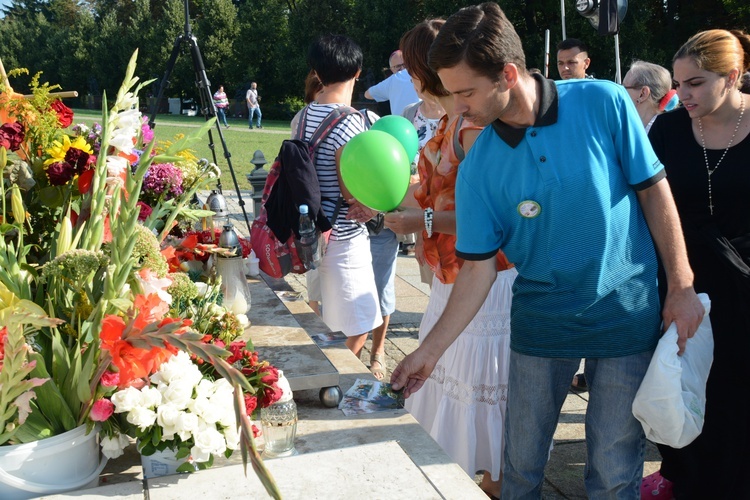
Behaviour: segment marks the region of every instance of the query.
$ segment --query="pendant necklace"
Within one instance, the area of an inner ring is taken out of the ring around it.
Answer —
[[[703,132],[702,122],[700,116],[698,119],[699,130],[708,179],[708,188],[709,206],[710,214],[713,215],[714,206],[712,200],[712,191],[711,176],[716,171],[732,145],[737,134],[745,111],[745,104],[744,97],[741,96],[741,101],[739,117],[733,133],[724,151],[716,165],[712,168],[710,168]]]

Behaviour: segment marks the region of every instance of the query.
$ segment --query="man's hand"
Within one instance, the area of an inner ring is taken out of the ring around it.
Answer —
[[[438,361],[439,357],[431,356],[422,345],[419,348],[404,358],[392,373],[391,378],[391,383],[394,390],[398,390],[404,387],[404,397],[408,398],[412,394],[419,390],[430,375]]]
[[[424,228],[424,211],[416,208],[400,207],[393,211],[385,214],[385,227],[391,229],[394,233],[401,234],[408,234],[421,232]]]
[[[705,314],[705,310],[703,306],[692,287],[674,291],[668,291],[662,313],[664,329],[666,331],[673,321],[677,325],[678,339],[678,355],[683,355],[685,348],[687,339],[693,337],[699,326]]]

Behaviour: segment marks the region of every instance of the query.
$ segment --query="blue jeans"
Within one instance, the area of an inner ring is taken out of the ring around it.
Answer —
[[[391,230],[387,228],[383,228],[379,234],[370,236],[370,248],[372,256],[372,263],[382,316],[390,316],[395,310],[395,305],[396,301],[395,290],[396,261],[398,252],[398,240],[396,234]]]
[[[257,127],[261,127],[261,119],[262,115],[261,112],[260,107],[255,107],[257,108],[248,108],[249,122],[249,127],[252,128],[253,126],[253,122],[254,116],[257,116]]]
[[[587,358],[585,362],[585,374],[589,390],[589,400],[585,420],[585,430],[587,449],[587,461],[584,471],[585,485],[589,499],[639,499],[646,442],[641,425],[632,414],[631,405],[652,357],[653,351],[616,358]],[[506,439],[502,499],[539,499],[549,451],[562,406],[573,378],[580,364],[580,358],[546,358],[527,356],[511,351],[505,434]]]
[[[226,126],[228,126],[227,120],[226,117],[226,112],[225,108],[216,107],[217,122],[218,121],[221,125],[222,123]]]

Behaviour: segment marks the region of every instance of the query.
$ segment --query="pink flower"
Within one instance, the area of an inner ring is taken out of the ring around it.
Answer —
[[[95,402],[90,413],[90,417],[92,421],[102,422],[107,420],[114,412],[115,405],[108,399],[102,398]]]
[[[143,115],[142,120],[142,124],[141,128],[142,138],[143,143],[146,144],[150,143],[154,137],[154,133],[148,124],[148,117]]]
[[[117,387],[120,381],[120,377],[118,372],[113,372],[107,371],[102,375],[101,380],[101,384],[106,387]]]

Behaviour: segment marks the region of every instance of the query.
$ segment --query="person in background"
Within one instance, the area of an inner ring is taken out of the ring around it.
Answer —
[[[390,101],[390,106],[391,114],[396,115],[402,115],[404,108],[410,104],[419,101],[408,73],[404,68],[402,52],[396,49],[389,57],[389,66],[392,73],[390,76],[381,82],[369,88],[365,93],[365,97],[379,102],[386,101]]]
[[[682,106],[673,112],[659,115],[649,133],[655,152],[664,165],[683,226],[689,261],[695,273],[695,289],[708,295],[711,302],[710,317],[714,341],[714,357],[707,383],[705,417],[702,433],[690,444],[680,449],[658,445],[663,458],[660,471],[644,479],[641,495],[644,499],[666,498],[689,499],[748,499],[747,472],[750,468],[750,372],[747,367],[747,354],[750,349],[750,179],[750,96],[739,92],[741,75],[750,68],[750,35],[740,31],[710,30],[693,35],[677,52],[673,59],[673,78]]]
[[[454,112],[484,128],[458,169],[456,185],[456,257],[464,260],[443,313],[420,346],[400,363],[391,376],[392,387],[409,397],[427,382],[443,353],[464,335],[460,334],[483,304],[496,278],[498,249],[519,270],[513,288],[502,498],[540,498],[549,449],[571,380],[584,357],[590,395],[585,417],[587,453],[584,478],[589,498],[638,498],[642,476],[645,433],[630,409],[664,325],[677,324],[679,352],[698,327],[705,311],[694,290],[678,216],[662,167],[650,145],[644,129],[623,86],[604,80],[553,81],[527,73],[523,46],[510,21],[496,3],[491,2],[458,10],[442,27],[430,49],[428,62],[454,100]],[[655,243],[665,267],[669,292],[661,309],[657,289],[657,263]],[[571,161],[571,147],[578,161]]]
[[[579,39],[569,38],[560,42],[557,47],[557,65],[561,80],[590,78],[586,72],[591,62],[588,53],[588,49],[585,43]]]
[[[588,46],[582,41],[575,38],[569,38],[560,42],[557,47],[557,67],[561,80],[591,78],[585,73],[590,64],[590,59],[588,55]],[[571,385],[571,390],[575,392],[584,392],[588,390],[588,385],[584,373],[577,373],[573,378]]]
[[[224,124],[225,128],[229,128],[226,116],[226,112],[229,105],[229,102],[226,93],[225,93],[223,85],[220,85],[217,91],[213,95],[213,99],[216,110],[217,118],[218,122]]]
[[[672,79],[668,70],[661,66],[648,62],[635,60],[623,79],[623,84],[634,103],[647,133],[659,114],[673,109],[680,103],[676,92],[672,87]]]
[[[246,101],[248,109],[248,116],[249,128],[253,130],[253,120],[257,115],[257,128],[262,128],[261,121],[262,115],[259,103],[260,103],[261,98],[258,93],[256,82],[252,82],[250,87],[246,93]]]
[[[492,286],[487,298],[458,338],[438,360],[434,371],[421,391],[406,400],[406,407],[410,412],[451,457],[470,475],[484,471],[480,487],[490,496],[499,497],[502,477],[503,437],[510,337],[510,313],[513,283],[517,273],[502,253],[498,251],[494,261]],[[462,261],[455,254],[456,231],[455,214],[455,184],[460,162],[473,143],[481,129],[459,115],[454,109],[453,98],[442,85],[437,75],[427,64],[428,50],[445,21],[441,19],[423,21],[403,36],[400,45],[415,86],[425,100],[436,100],[446,113],[441,119],[433,138],[427,142],[421,152],[418,166],[420,181],[414,193],[419,209],[403,205],[397,212],[386,214],[386,224],[397,233],[418,231],[417,260],[428,264],[433,274],[430,298],[419,329],[419,344],[424,343],[435,323],[439,319],[452,292]]]

